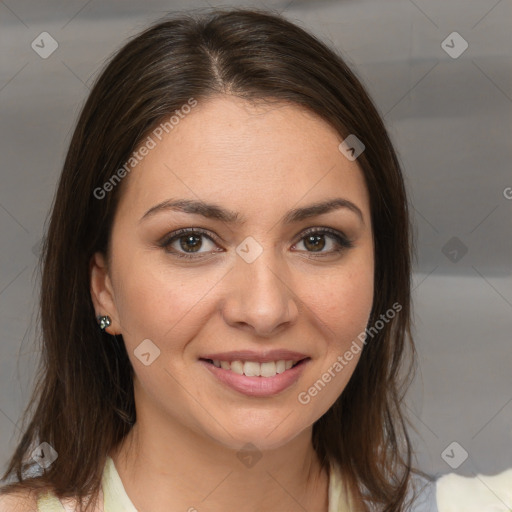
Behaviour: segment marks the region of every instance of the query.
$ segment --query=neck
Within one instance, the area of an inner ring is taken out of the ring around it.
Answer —
[[[275,512],[295,511],[299,508],[316,512],[328,512],[328,474],[321,466],[311,443],[312,426],[305,430],[285,445],[275,449],[258,452],[255,459],[243,459],[238,452],[192,430],[177,422],[169,426],[169,417],[160,425],[152,418],[148,421],[138,415],[136,424],[116,449],[112,451],[111,456],[128,495],[137,509],[155,511],[208,509],[214,511],[236,510],[240,512],[254,512],[258,511]]]

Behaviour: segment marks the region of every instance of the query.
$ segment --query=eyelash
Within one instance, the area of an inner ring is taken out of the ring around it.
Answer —
[[[341,233],[330,228],[317,227],[311,228],[302,233],[300,238],[297,243],[300,242],[309,235],[315,234],[318,235],[328,235],[335,240],[337,248],[331,251],[324,253],[317,253],[313,258],[323,257],[329,255],[340,253],[354,246],[353,242],[347,238]],[[210,236],[207,231],[200,228],[184,228],[169,234],[165,239],[158,244],[161,248],[166,249],[176,240],[186,234],[199,234],[203,235],[216,243],[215,237]],[[190,253],[190,254],[166,250],[167,253],[179,258],[192,259],[199,259],[208,253]],[[309,251],[305,251],[307,252],[316,253]]]

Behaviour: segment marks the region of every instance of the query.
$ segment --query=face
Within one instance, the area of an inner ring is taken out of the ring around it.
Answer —
[[[373,299],[374,253],[369,198],[361,169],[337,149],[342,139],[325,121],[293,105],[257,106],[239,98],[217,96],[199,103],[156,143],[126,177],[112,229],[110,269],[101,254],[96,254],[91,264],[91,292],[97,314],[108,314],[113,321],[107,332],[122,334],[135,374],[135,394],[138,418],[155,418],[177,428],[184,428],[238,450],[248,441],[263,449],[275,448],[293,439],[320,418],[342,393],[360,357],[358,337],[367,326]],[[331,207],[310,208],[331,201]]]

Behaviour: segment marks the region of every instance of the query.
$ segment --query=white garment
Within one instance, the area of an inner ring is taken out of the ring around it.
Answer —
[[[430,482],[416,475],[410,480],[415,488],[418,497],[413,506],[412,512],[509,512],[512,508],[512,468],[497,475],[489,476],[479,474],[474,477],[466,477],[454,474],[443,475],[435,481]],[[104,499],[104,512],[138,512],[128,496],[112,459],[107,457],[102,479],[102,487]],[[350,501],[345,501],[345,495],[338,467],[333,466],[330,474],[329,487],[329,512],[350,512]],[[39,497],[37,511],[42,512],[75,512],[70,501],[64,505],[51,492]],[[411,487],[408,492],[413,492]]]
[[[104,501],[104,512],[138,512],[125,491],[124,487],[111,457],[107,457],[102,479],[102,486]],[[339,471],[335,466],[330,473],[329,488],[329,512],[350,512],[349,502],[345,501],[345,496]],[[37,503],[39,512],[73,512],[72,504],[63,505],[59,499],[51,493],[48,492],[40,497]]]

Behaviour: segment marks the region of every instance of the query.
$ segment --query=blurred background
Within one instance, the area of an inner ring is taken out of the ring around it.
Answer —
[[[417,376],[407,396],[407,409],[417,432],[411,431],[419,467],[433,476],[453,471],[463,475],[494,474],[512,466],[512,30],[512,2],[505,0],[371,0],[238,2],[97,0],[0,0],[0,333],[0,469],[2,473],[20,435],[21,414],[29,399],[39,352],[35,340],[38,285],[36,262],[46,220],[76,118],[93,82],[107,58],[129,38],[166,13],[182,9],[240,6],[274,9],[315,34],[342,55],[368,89],[384,119],[403,166],[415,228],[417,259],[414,266],[415,339],[419,356]]]

